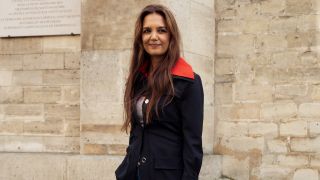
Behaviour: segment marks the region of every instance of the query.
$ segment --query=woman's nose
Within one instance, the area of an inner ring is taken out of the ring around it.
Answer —
[[[151,40],[157,40],[158,39],[158,35],[157,32],[152,32],[151,34],[151,38],[150,36]]]

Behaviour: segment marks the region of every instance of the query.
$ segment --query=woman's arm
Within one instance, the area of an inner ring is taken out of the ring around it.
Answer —
[[[202,140],[203,118],[203,112],[204,100],[203,89],[201,79],[199,75],[195,74],[195,78],[193,83],[186,87],[181,104],[182,123],[183,139],[183,156],[184,170],[182,180],[198,180],[198,176],[201,168],[202,162],[203,153],[202,146]]]

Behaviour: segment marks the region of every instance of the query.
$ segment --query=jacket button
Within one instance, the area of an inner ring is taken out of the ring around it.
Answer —
[[[144,101],[146,105],[147,104],[149,103],[149,99],[147,99]]]
[[[147,158],[146,157],[142,157],[141,162],[144,163],[146,162]]]
[[[139,162],[138,161],[137,166],[140,166],[142,164]]]

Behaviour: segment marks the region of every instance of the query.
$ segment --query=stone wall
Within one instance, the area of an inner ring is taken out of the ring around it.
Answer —
[[[222,155],[222,176],[231,179],[312,179],[319,180],[320,159],[319,155],[320,151],[320,58],[319,54],[320,24],[320,2],[316,0],[216,0],[216,35],[217,39],[215,61],[215,119],[216,125],[215,129],[214,152]]]
[[[214,50],[214,4],[213,0],[200,1],[196,0],[121,1],[117,0],[82,0],[82,31],[81,36],[68,36],[5,38],[0,38],[0,162],[0,179],[13,180],[30,179],[67,180],[89,180],[114,179],[114,171],[123,158],[128,141],[128,135],[120,131],[123,118],[123,111],[122,104],[125,79],[127,75],[130,57],[134,26],[137,15],[144,6],[151,3],[160,3],[166,5],[173,10],[181,30],[184,44],[184,56],[202,78],[205,94],[205,115],[203,141],[205,154],[201,176],[202,180],[219,178],[221,174],[221,159],[219,155],[213,155],[214,102],[213,98],[214,80],[213,68]]]

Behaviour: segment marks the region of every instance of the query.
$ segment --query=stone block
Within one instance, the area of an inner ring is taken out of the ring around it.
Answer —
[[[23,89],[20,87],[9,86],[7,87],[0,87],[0,103],[3,104],[19,103],[23,102]]]
[[[256,84],[273,84],[274,82],[274,69],[272,67],[268,66],[260,65],[262,66],[256,66],[258,67],[254,68],[254,73],[253,82]]]
[[[54,54],[27,54],[23,56],[23,69],[26,70],[33,70],[52,69],[63,69],[64,67],[64,58],[63,54],[59,54],[58,53]]]
[[[1,72],[3,70],[22,70],[22,57],[24,56],[20,55],[0,55],[0,68]]]
[[[264,166],[260,168],[260,173],[259,175],[261,180],[265,180],[282,179],[287,179],[290,175],[292,171],[293,170],[287,167],[283,167],[276,165],[272,165],[274,166]]]
[[[82,53],[78,52],[74,52],[76,53],[65,53],[64,56],[64,68],[67,69],[80,69],[80,54]]]
[[[293,178],[293,180],[306,180],[304,179],[313,180],[318,180],[319,178],[319,174],[317,169],[299,169],[295,171]]]
[[[232,118],[238,120],[256,120],[260,118],[260,104],[256,103],[237,103],[236,105],[235,103],[232,109]]]
[[[262,151],[264,148],[264,137],[247,137],[243,136],[245,137],[234,137],[226,138],[228,137],[223,137],[216,148],[223,148],[217,151],[222,151],[219,153],[224,153],[222,154],[229,152],[230,154],[230,151],[234,153],[235,157],[239,151],[240,152],[249,153],[249,151],[255,150]]]
[[[238,136],[247,136],[248,134],[248,123],[236,122],[228,122],[218,121],[216,127],[217,125],[215,135],[217,137],[226,137],[226,138]]]
[[[254,50],[254,47],[255,35],[226,35],[218,34],[217,37],[217,42],[216,46],[217,50],[217,54],[219,57],[228,56],[234,56],[246,54],[249,52]]]
[[[309,51],[305,52],[301,54],[300,54],[299,58],[300,60],[300,64],[301,64],[307,67],[315,67],[317,65],[318,61],[318,53],[313,51]]]
[[[215,60],[214,69],[215,67],[215,74],[220,75],[229,74],[233,74],[235,73],[236,63],[235,65],[235,60],[231,58],[219,58]]]
[[[19,54],[38,53],[42,53],[43,48],[42,47],[42,37],[31,37],[27,38],[21,37],[16,37],[14,38],[1,38],[0,41],[0,54]]]
[[[300,117],[309,118],[318,118],[320,117],[320,113],[319,109],[320,107],[320,103],[302,103],[301,105],[300,103],[299,109],[299,113],[298,113]]]
[[[273,68],[277,68],[282,69],[292,68],[299,65],[299,61],[298,56],[299,56],[299,52],[293,51],[285,51],[287,52],[273,53],[271,59],[271,64]]]
[[[129,145],[117,144],[108,144],[107,147],[107,154],[112,155],[124,155],[126,154],[126,150],[128,146]]]
[[[279,34],[271,34],[269,35],[259,35],[257,36],[256,45],[255,45],[259,52],[263,52],[267,53],[271,52],[282,51],[286,50],[287,46],[286,38],[285,35]]]
[[[299,17],[289,16],[280,16],[278,17],[274,17],[274,20],[273,18],[271,22],[270,20],[269,31],[271,33],[275,33],[279,34],[287,32],[295,32],[298,26],[299,21]],[[282,3],[285,1],[278,1],[276,2]],[[266,2],[271,2],[269,1],[263,1]]]
[[[64,131],[64,135],[68,137],[70,136],[73,137],[79,137],[80,135],[80,121],[75,120],[73,121],[67,121],[63,124],[65,125]]]
[[[277,137],[278,135],[278,128],[277,124],[273,123],[262,123],[258,122],[256,123],[249,123],[249,136],[253,136],[255,137],[259,136],[268,137]]]
[[[25,122],[23,125],[23,131],[24,135],[59,135],[63,134],[64,126],[64,125],[63,121],[59,120],[61,121],[37,122],[38,121],[29,122]]]
[[[286,0],[286,4],[285,13],[291,15],[296,15],[307,14],[311,13],[312,9],[312,5],[311,0]]]
[[[12,85],[12,78],[13,74],[12,76],[13,72],[11,71],[0,71],[0,86],[8,86]]]
[[[244,33],[253,34],[258,34],[265,33],[269,31],[269,27],[270,21],[269,19],[264,17],[265,16],[258,16],[257,14],[259,10],[258,11],[258,7],[257,9],[255,9],[254,13],[256,13],[249,18],[245,20],[244,25],[243,31]]]
[[[93,123],[103,123],[107,122],[111,124],[122,124],[124,119],[123,114],[123,103],[103,102],[92,101],[88,101],[84,103],[86,104],[80,106],[81,110],[81,122],[84,123],[88,123],[86,122]]]
[[[304,15],[298,16],[298,25],[297,27],[300,31],[305,32],[303,31],[308,31],[313,30],[311,31],[316,31],[320,29],[319,23],[317,22],[319,22],[318,17],[319,19],[319,15],[315,14],[307,14],[309,15]]]
[[[261,1],[261,12],[262,14],[277,15],[282,14],[285,8],[285,1],[281,0],[270,0],[268,1]]]
[[[80,118],[80,109],[79,105],[58,104],[57,104],[45,104],[44,106],[44,110],[45,118],[59,118],[71,120],[79,120]]]
[[[22,134],[23,132],[23,122],[19,121],[0,121],[0,134],[3,135],[11,135]]]
[[[43,83],[47,85],[79,85],[80,83],[80,74],[79,70],[47,70],[43,72]]]
[[[238,83],[236,84],[235,85],[235,99],[236,101],[245,102],[271,102],[272,100],[273,91],[273,87],[270,85],[265,84],[265,85],[254,84]]]
[[[236,19],[222,19],[218,21],[217,22],[217,32],[222,34],[223,33],[240,33],[244,31],[245,25],[246,22],[242,20]]]
[[[287,167],[304,167],[308,165],[309,159],[308,161],[308,156],[298,155],[279,155],[277,158],[277,163],[278,161],[279,165]]]
[[[315,39],[314,39],[316,35],[314,32],[291,32],[286,35],[286,40],[288,48],[305,48],[313,45]]]
[[[82,154],[93,155],[100,155],[107,154],[108,150],[107,152],[107,146],[104,144],[83,144],[83,149]]]
[[[71,156],[67,161],[67,169],[68,175],[67,173],[66,179],[71,180],[77,180],[84,179],[97,180],[106,179],[110,180],[115,179],[115,174],[114,172],[116,169],[120,164],[123,159],[123,156],[110,156],[106,155],[106,156],[101,155],[99,156]]]
[[[216,98],[215,99],[215,104],[232,104],[233,100],[233,92],[232,83],[215,83],[214,88],[215,86],[214,92]]]
[[[184,44],[184,50],[205,56],[209,57],[213,60],[214,54],[212,50],[214,48],[215,38],[214,34],[215,28],[214,14],[212,8],[207,8],[200,4],[194,1],[190,1],[190,12],[188,15],[188,19],[181,24],[188,23],[186,31],[182,34],[183,42],[189,42]],[[213,28],[207,28],[211,26]]]
[[[82,95],[82,99],[84,103],[88,103],[90,101],[97,103],[104,102],[117,102],[122,101],[123,97],[123,89],[124,82],[123,73],[120,69],[119,51],[94,51],[90,52],[82,52],[81,61],[82,59],[81,70],[82,84],[81,88]]]
[[[80,40],[80,36],[76,35],[77,36],[55,36],[47,37],[43,38],[43,52],[46,53],[66,52],[80,52],[80,46],[81,48]]]
[[[308,89],[307,85],[303,84],[296,84],[293,83],[289,84],[280,84],[275,86],[275,97],[279,99],[292,99],[296,97],[302,97],[307,95],[307,91]]]
[[[12,79],[14,85],[41,85],[43,81],[43,77],[42,76],[43,72],[41,71],[35,71],[31,70],[33,71],[14,71],[12,75],[13,76]]]
[[[289,82],[292,83],[300,83],[303,81],[305,81],[306,75],[306,69],[303,69],[299,67],[294,67],[296,68],[290,68],[286,70],[280,69],[275,69],[274,72],[274,82],[279,84],[281,83],[285,84]]]
[[[312,85],[310,86],[311,90],[311,94],[310,95],[312,99],[313,100],[317,101],[320,100],[320,85]]]
[[[79,137],[62,137],[56,136],[58,137],[53,136],[51,137],[43,137],[42,143],[44,148],[44,152],[63,153],[79,153],[80,151],[80,144]]]
[[[43,120],[43,105],[39,104],[9,104],[4,107],[5,116],[6,120],[20,120],[24,121]]]
[[[24,102],[27,103],[56,103],[61,100],[61,91],[60,87],[28,87],[24,88]]]
[[[267,141],[267,145],[269,152],[274,153],[287,153],[288,151],[287,146],[285,141],[280,139],[272,139]]]
[[[320,148],[320,138],[319,136],[315,138],[293,138],[291,141],[291,151],[296,152],[318,152]]]
[[[63,86],[62,89],[62,100],[64,103],[73,104],[79,104],[80,102],[80,87],[78,86]]]
[[[236,4],[237,4],[236,8],[235,8],[237,11],[237,17],[240,17],[242,19],[249,19],[253,17],[257,17],[260,13],[260,5],[257,3],[251,3],[250,1],[246,0],[238,0]],[[240,2],[243,1],[245,2]]]
[[[29,179],[38,180],[42,179],[51,180],[58,180],[65,179],[67,174],[66,170],[67,168],[66,157],[61,155],[44,154],[28,153],[1,153],[0,158],[2,165],[0,165],[0,179],[11,180],[25,180]]]
[[[309,122],[309,134],[311,137],[315,137],[320,135],[320,122],[318,121],[314,121],[316,122]]]
[[[307,122],[305,121],[294,121],[290,122],[282,123],[280,125],[280,136],[288,136],[303,137],[307,136],[307,130],[308,130],[307,126]]]
[[[225,154],[222,159],[222,176],[231,177],[229,178],[236,179],[249,180],[250,169],[249,168],[249,158],[248,158],[241,160],[231,156],[226,156]]]
[[[203,161],[201,169],[199,176],[199,179],[203,180],[207,180],[218,179],[220,176],[221,178],[222,164],[222,157],[218,155],[205,155],[203,159]]]
[[[287,119],[298,116],[297,115],[297,106],[296,104],[291,102],[285,103],[286,102],[280,103],[265,103],[261,105],[261,118],[265,120],[276,120]]]

